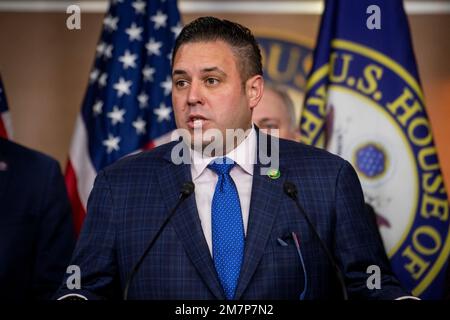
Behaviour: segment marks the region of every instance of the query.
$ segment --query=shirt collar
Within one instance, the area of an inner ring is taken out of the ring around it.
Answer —
[[[256,148],[257,142],[256,131],[253,123],[249,134],[247,136],[236,148],[232,150],[227,154],[225,156],[233,161],[248,174],[253,175],[253,166],[256,160]],[[204,157],[200,152],[190,149],[191,153],[191,165],[192,179],[194,180],[198,178],[203,172],[208,165],[214,160],[223,156],[211,157]]]

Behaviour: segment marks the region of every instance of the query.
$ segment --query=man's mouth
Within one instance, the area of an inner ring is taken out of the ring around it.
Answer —
[[[190,117],[189,115],[188,125],[191,129],[200,128],[202,127],[207,120],[206,118],[200,115],[191,115]]]

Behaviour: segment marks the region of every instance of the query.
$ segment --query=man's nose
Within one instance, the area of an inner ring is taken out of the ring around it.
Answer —
[[[189,89],[187,101],[188,105],[191,106],[202,105],[204,101],[203,92],[200,81],[192,81],[190,86]]]

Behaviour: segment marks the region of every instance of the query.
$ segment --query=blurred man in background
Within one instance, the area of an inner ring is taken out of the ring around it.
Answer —
[[[49,299],[59,285],[67,267],[75,243],[74,228],[71,215],[71,211],[65,187],[64,180],[57,161],[45,155],[2,138],[0,140],[0,299],[5,300]]]
[[[282,138],[295,141],[299,141],[300,135],[297,121],[295,115],[295,108],[292,100],[286,91],[286,90],[279,86],[275,86],[270,84],[265,84],[264,93],[262,98],[258,105],[258,107],[253,110],[252,121],[261,129],[266,132],[271,133],[271,129],[279,129],[279,137]]]

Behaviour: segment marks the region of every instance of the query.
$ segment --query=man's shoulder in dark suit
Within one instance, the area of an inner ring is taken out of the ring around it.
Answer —
[[[303,160],[309,161],[310,160],[321,161],[325,161],[329,163],[333,163],[340,164],[345,160],[338,156],[329,152],[327,150],[304,144],[303,143],[290,140],[283,139],[279,139],[280,151],[280,155],[287,160],[298,159],[299,155]]]
[[[344,159],[323,149],[297,142],[289,140],[280,139],[279,147],[280,169],[288,168],[290,176],[298,176],[315,178],[322,177],[336,178],[339,172],[344,167],[348,167],[352,171],[351,165]]]
[[[42,170],[37,170],[35,171],[30,169],[38,169],[49,168],[53,166],[60,166],[55,159],[41,152],[34,150],[12,141],[4,139],[0,139],[0,157],[5,160],[14,161],[14,166],[11,166],[12,169],[27,168],[27,171],[33,171],[35,175],[43,174]]]
[[[101,171],[105,172],[109,176],[118,173],[125,172],[132,173],[136,169],[140,169],[144,168],[147,170],[157,169],[163,164],[168,162],[164,158],[164,156],[171,152],[172,148],[179,142],[173,141],[168,143],[161,145],[150,150],[140,152],[136,154],[126,156],[123,158],[106,167]]]
[[[0,293],[0,298],[17,300],[35,298],[49,298],[62,278],[73,248],[75,239],[70,207],[64,183],[59,164],[55,159],[42,153],[4,139],[0,139],[0,160],[1,164],[0,179],[0,254],[2,258],[2,267],[0,271],[0,286],[4,289]]]

